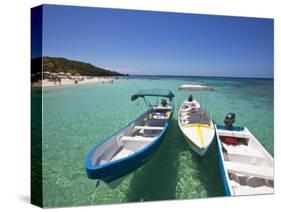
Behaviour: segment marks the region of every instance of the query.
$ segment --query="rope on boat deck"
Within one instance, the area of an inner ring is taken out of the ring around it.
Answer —
[[[96,183],[95,190],[92,196],[91,204],[93,204],[96,196],[97,191],[100,181],[99,179]]]

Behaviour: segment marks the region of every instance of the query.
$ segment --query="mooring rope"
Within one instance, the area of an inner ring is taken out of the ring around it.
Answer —
[[[95,187],[95,190],[92,196],[91,204],[93,204],[96,196],[98,187],[100,182],[100,180],[98,180]]]

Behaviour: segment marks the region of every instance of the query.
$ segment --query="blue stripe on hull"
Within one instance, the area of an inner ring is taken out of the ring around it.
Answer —
[[[91,164],[91,159],[95,149],[102,143],[106,142],[107,139],[96,146],[91,152],[88,156],[86,162],[86,171],[89,179],[96,179],[104,181],[105,183],[109,183],[115,180],[127,175],[141,166],[150,159],[157,150],[164,139],[164,138],[173,115],[174,110],[172,110],[168,121],[165,125],[165,127],[159,136],[159,137],[154,140],[150,145],[134,154],[122,159],[99,166],[95,166]],[[121,130],[115,134],[116,136]],[[134,122],[131,123],[127,126]]]
[[[217,150],[219,154],[218,156],[219,160],[219,165],[220,169],[223,182],[225,192],[226,196],[231,196],[231,194],[229,186],[227,181],[225,169],[223,163],[223,157],[222,159],[223,155],[222,156],[220,146],[219,144],[220,140],[219,140],[218,136],[216,136],[217,144]]]
[[[149,160],[154,154],[155,153],[162,142],[164,138],[164,133],[162,136],[158,138],[158,143],[150,147],[150,148],[143,152],[139,154],[137,154],[133,157],[122,161],[118,163],[114,164],[115,166],[110,167],[110,171],[108,168],[107,172],[107,176],[109,174],[110,176],[105,178],[101,178],[101,180],[107,183],[111,183],[110,182],[127,175],[133,171],[137,169]]]
[[[244,129],[244,127],[236,126],[231,127],[230,129],[226,129],[223,125],[217,125],[217,129],[222,130],[238,131],[243,131]]]

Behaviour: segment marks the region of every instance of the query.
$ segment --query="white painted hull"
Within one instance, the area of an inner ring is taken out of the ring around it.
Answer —
[[[219,129],[215,125],[218,144],[219,160],[226,193],[229,196],[258,195],[259,194],[270,194],[274,193],[274,179],[273,158],[246,127],[245,127],[243,131],[232,131]],[[240,142],[234,145],[224,142],[225,137],[239,138]]]
[[[198,154],[198,155],[203,156],[204,156],[207,151],[209,146],[206,148],[199,148],[199,147],[194,145],[194,142],[189,139],[184,133],[183,135],[186,142],[192,150]]]
[[[215,134],[214,126],[212,120],[208,120],[208,123],[202,124],[200,122],[196,123],[197,122],[189,124],[190,118],[185,116],[186,117],[183,124],[183,116],[184,112],[183,111],[183,107],[185,103],[183,103],[180,108],[179,112],[178,123],[180,129],[186,141],[193,151],[195,151],[198,155],[203,156],[204,156],[212,142],[214,138]]]

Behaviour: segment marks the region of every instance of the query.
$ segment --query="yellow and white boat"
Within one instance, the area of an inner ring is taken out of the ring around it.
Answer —
[[[202,156],[206,153],[215,136],[215,131],[213,121],[209,117],[206,111],[203,110],[198,102],[190,95],[189,98],[184,101],[179,110],[178,120],[178,124],[181,131],[186,141],[192,149],[198,154]],[[193,92],[194,91],[212,91],[215,89],[211,86],[197,85],[183,85],[178,89],[181,91]]]

